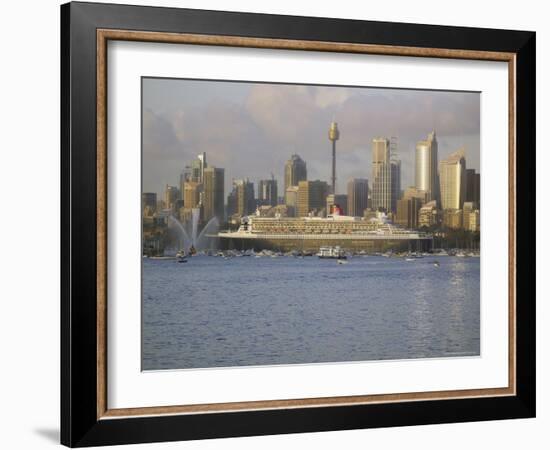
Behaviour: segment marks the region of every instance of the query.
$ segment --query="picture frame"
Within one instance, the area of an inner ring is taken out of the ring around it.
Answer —
[[[535,223],[525,214],[517,213],[519,201],[524,211],[535,211],[535,36],[534,32],[257,14],[72,2],[61,7],[61,369],[61,444],[73,447],[321,431],[535,417]],[[504,388],[382,394],[344,397],[323,397],[195,405],[149,406],[145,408],[110,409],[107,400],[107,343],[108,339],[107,280],[108,269],[107,256],[107,135],[107,44],[111,40],[281,50],[326,52],[410,57],[498,61],[508,63],[508,203],[509,207],[508,228],[509,282],[508,287],[508,386]]]

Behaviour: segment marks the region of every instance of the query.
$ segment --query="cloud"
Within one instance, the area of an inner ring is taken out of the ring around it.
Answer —
[[[186,95],[191,99],[187,105],[181,91],[173,103],[171,91],[176,86],[166,79],[166,90],[156,90],[156,102],[160,103],[158,96],[166,92],[162,112],[149,109],[144,110],[144,169],[156,172],[143,179],[164,178],[159,183],[169,182],[165,178],[178,176],[181,170],[197,153],[206,151],[209,164],[226,168],[226,190],[234,178],[248,177],[253,181],[270,176],[272,171],[282,186],[284,162],[295,151],[307,161],[309,178],[329,180],[331,147],[328,138],[328,126],[335,116],[341,131],[341,137],[337,144],[337,173],[339,191],[345,190],[345,184],[350,177],[370,177],[371,141],[375,136],[398,137],[399,156],[402,160],[403,187],[413,182],[414,153],[415,143],[424,138],[434,127],[440,139],[440,156],[450,153],[455,145],[468,144],[469,167],[479,166],[479,94],[375,89],[339,88],[311,86],[250,84],[246,90],[240,82],[236,93],[234,83],[227,82],[215,88],[216,96],[208,89],[212,82],[194,83]],[[179,80],[177,89],[185,89],[186,84]],[[207,100],[200,102],[201,91]]]
[[[182,140],[170,120],[154,112],[150,109],[143,110],[143,153],[145,158],[152,159],[159,159],[163,160],[168,159],[177,159],[189,156],[184,154],[184,150],[182,147]]]

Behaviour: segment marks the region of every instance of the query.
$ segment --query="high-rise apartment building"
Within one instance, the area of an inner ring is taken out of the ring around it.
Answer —
[[[204,169],[203,188],[203,212],[204,220],[207,221],[216,216],[220,221],[224,218],[224,168],[208,167]]]
[[[441,198],[441,210],[452,209],[458,210],[462,209],[465,197],[466,163],[463,148],[450,155],[447,159],[443,160],[439,163],[440,192]]]
[[[310,212],[317,212],[325,208],[326,204],[326,199],[328,192],[328,184],[323,181],[316,180],[314,181],[300,181],[298,185],[297,212],[297,217],[304,217],[308,216]]]
[[[363,217],[364,210],[368,208],[368,197],[369,193],[368,180],[363,178],[355,178],[348,181],[347,188],[347,215],[359,217]]]
[[[285,195],[288,188],[292,186],[298,186],[300,181],[303,181],[307,179],[307,166],[305,161],[301,159],[299,155],[293,154],[289,160],[285,164],[284,185],[285,191]],[[286,198],[285,201],[286,204]]]
[[[439,203],[438,158],[438,145],[435,131],[431,131],[426,140],[419,141],[416,145],[415,164],[415,186],[417,190],[426,192],[427,197],[427,201],[435,200]]]

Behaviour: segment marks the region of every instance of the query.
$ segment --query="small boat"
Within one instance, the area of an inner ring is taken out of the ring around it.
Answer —
[[[433,267],[438,267],[436,268],[440,267],[440,263],[438,261],[434,261],[433,265],[435,266]]]
[[[340,260],[347,259],[347,257],[343,249],[339,246],[332,247],[321,247],[317,255],[321,259],[336,259]]]
[[[416,260],[416,258],[412,257],[407,257],[406,256],[405,261],[411,262]]]
[[[185,258],[179,258],[177,262],[180,263],[186,263],[189,261]]]
[[[348,261],[342,259],[338,259],[337,262],[337,264],[348,264]]]

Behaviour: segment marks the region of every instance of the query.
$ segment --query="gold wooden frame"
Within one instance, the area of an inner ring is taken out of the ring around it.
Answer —
[[[515,230],[516,216],[516,171],[515,167],[516,89],[516,57],[514,53],[362,44],[241,37],[230,36],[166,33],[106,29],[97,29],[97,354],[97,419],[110,419],[122,417],[176,414],[191,414],[270,409],[279,409],[413,401],[508,396],[516,395],[516,266],[515,262],[516,240]],[[255,401],[190,405],[156,406],[133,408],[109,409],[107,403],[107,181],[107,46],[108,40],[152,42],[276,49],[373,54],[399,56],[483,60],[507,62],[509,77],[509,221],[508,244],[509,250],[508,349],[508,386],[501,388],[417,392],[371,395]]]

